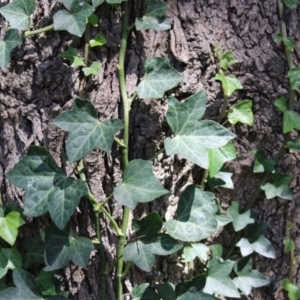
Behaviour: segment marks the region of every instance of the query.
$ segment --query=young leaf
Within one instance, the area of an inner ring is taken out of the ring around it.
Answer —
[[[288,292],[288,294],[289,300],[299,300],[300,298],[300,284],[290,282],[289,279],[285,278],[282,282],[282,288]]]
[[[72,67],[75,67],[84,66],[84,64],[83,59],[79,57],[77,53],[77,49],[74,48],[70,46],[67,47],[69,48],[65,51],[59,54],[59,56],[66,59],[70,61]]]
[[[17,29],[9,29],[6,33],[3,39],[0,39],[0,67],[3,71],[4,70],[10,62],[11,58],[11,51],[18,46],[22,44],[22,40]]]
[[[297,152],[300,151],[300,137],[297,139],[288,141],[287,144],[291,153]]]
[[[218,148],[225,145],[236,136],[214,121],[200,121],[201,118],[205,110],[206,100],[205,91],[203,90],[186,99],[184,103],[180,103],[176,98],[170,98],[169,103],[169,107],[167,115],[167,120],[175,137],[173,138],[166,138],[165,143],[166,153],[169,155],[178,154],[205,169],[209,169],[209,158],[206,148]]]
[[[93,12],[87,19],[87,22],[93,26],[96,27],[98,27],[99,20],[97,16],[97,14],[96,16]]]
[[[211,178],[215,176],[220,170],[225,162],[232,160],[236,158],[236,149],[233,143],[229,142],[224,146],[219,148],[211,149],[207,149],[208,154],[209,158],[209,175]]]
[[[238,62],[235,58],[232,51],[228,51],[222,55],[221,56],[219,60],[219,64],[222,69],[227,70],[228,70],[229,66],[234,64]]]
[[[295,68],[291,69],[288,73],[288,77],[289,77],[292,89],[297,90],[295,89],[300,89],[300,67]]]
[[[205,244],[199,243],[188,243],[184,248],[183,252],[184,256],[185,262],[189,262],[194,260],[197,257],[204,261],[207,261],[207,253],[209,250],[209,249]]]
[[[13,2],[4,6],[0,8],[0,13],[7,19],[10,24],[10,27],[13,28],[20,30],[24,30],[30,27],[30,16],[33,12],[35,8],[35,0],[14,0]]]
[[[176,299],[175,292],[175,286],[173,283],[167,282],[162,283],[164,284],[157,284],[155,285],[155,289],[156,289],[160,297],[164,300],[172,300]]]
[[[236,232],[241,230],[245,228],[248,224],[252,224],[256,221],[255,220],[253,216],[251,216],[251,210],[247,210],[247,211],[243,213],[239,213],[239,203],[234,201],[230,207],[228,208],[228,212],[229,212],[233,219],[233,225],[234,229]]]
[[[242,89],[243,87],[240,81],[233,75],[231,75],[227,76],[221,73],[217,73],[215,76],[215,79],[221,81],[222,83],[222,87],[226,96],[229,97],[233,94],[234,91],[238,89]]]
[[[158,294],[157,294],[153,291],[149,289],[149,283],[145,283],[140,285],[135,285],[131,293],[132,299],[133,300],[160,300],[160,298]]]
[[[53,17],[54,25],[54,30],[66,30],[70,33],[75,35],[81,37],[85,29],[86,25],[86,19],[91,15],[94,10],[92,6],[81,0],[73,0],[71,4],[70,1],[63,1],[61,0],[69,11],[61,10],[55,13]],[[68,2],[68,5],[65,4]]]
[[[0,278],[4,277],[10,268],[10,270],[12,270],[16,268],[22,268],[22,259],[20,253],[14,249],[4,248],[0,248]],[[4,299],[6,298],[1,298],[0,296],[0,299]]]
[[[137,230],[139,236],[146,236],[150,237],[156,235],[158,231],[160,231],[163,225],[163,222],[160,216],[157,212],[152,212],[145,217],[139,220],[135,219],[132,220],[132,229]]]
[[[285,237],[283,242],[284,244],[284,253],[287,253],[296,249],[295,242],[291,239],[287,237]]]
[[[228,118],[229,122],[234,125],[238,122],[241,122],[242,124],[246,124],[250,126],[254,125],[253,124],[254,118],[252,110],[252,101],[250,100],[243,100],[229,109]]]
[[[275,36],[274,41],[277,42],[283,42],[283,43],[288,50],[293,52],[295,48],[295,43],[294,39],[289,37],[285,38],[283,36],[281,33],[277,33]]]
[[[274,175],[273,179],[273,183],[267,183],[260,187],[265,191],[265,194],[267,198],[267,199],[271,199],[275,197],[279,197],[286,200],[293,200],[293,194],[289,186],[290,183],[292,179],[292,175],[277,173],[277,171]]]
[[[102,64],[99,62],[93,62],[91,66],[89,67],[82,68],[82,70],[84,73],[84,74],[86,77],[92,75],[98,75],[100,73],[100,69]]]
[[[53,225],[46,227],[45,232],[45,257],[47,265],[44,271],[51,271],[65,267],[70,261],[79,266],[85,268],[89,262],[89,258],[90,254],[94,247],[90,239],[82,237],[75,237],[73,233],[69,224],[68,224],[64,230],[60,230]]]
[[[253,153],[255,157],[254,167],[253,172],[256,173],[273,172],[275,168],[275,164],[276,166],[274,159],[267,159],[267,158],[263,150],[255,150],[257,151],[253,151]]]
[[[245,295],[249,295],[251,291],[252,287],[255,288],[261,287],[266,285],[269,284],[269,280],[262,274],[256,270],[252,270],[252,260],[250,256],[249,256],[245,258],[244,258],[240,261],[235,263],[234,268],[235,273],[239,276],[235,278],[234,277],[233,281],[236,287],[237,288],[242,291]]]
[[[34,264],[43,264],[44,262],[44,248],[45,248],[44,244],[39,236],[38,237],[26,238],[22,244],[23,247],[26,253],[22,255],[22,261],[23,267],[24,269],[28,269],[30,267]]]
[[[111,148],[114,139],[114,135],[123,128],[121,120],[117,119],[100,122],[97,116],[97,112],[93,105],[90,101],[76,97],[73,106],[73,110],[63,113],[53,120],[53,124],[69,132],[68,138],[66,142],[66,147],[67,153],[70,163],[73,163],[83,158],[95,148],[99,148],[104,151],[109,152]]]
[[[218,207],[215,201],[215,197],[213,193],[203,191],[195,186],[191,185],[184,190],[180,197],[177,210],[177,220],[171,220],[166,222],[165,225],[166,231],[174,238],[183,241],[193,242],[194,241],[198,241],[206,238],[216,231],[217,227],[216,212],[218,211]]]
[[[219,186],[223,188],[232,189],[234,188],[234,183],[233,185],[232,176],[233,174],[234,173],[223,170],[225,171],[221,171],[216,174],[215,174],[213,178],[208,177],[207,181],[211,189],[214,189]]]
[[[0,217],[0,237],[3,239],[12,246],[13,246],[16,240],[18,233],[18,228],[25,224],[25,222],[20,215],[20,213],[15,211],[13,211],[9,213],[4,217]]]
[[[290,8],[296,8],[298,4],[299,6],[300,4],[300,0],[284,0],[285,5]]]
[[[14,168],[8,173],[7,178],[16,186],[25,190],[24,214],[28,216],[35,217],[44,215],[48,210],[53,221],[59,228],[63,229],[69,220],[75,209],[79,203],[81,197],[87,194],[88,190],[85,182],[67,177],[63,171],[57,165],[48,150],[42,147],[34,146],[30,146],[26,156],[16,164]]]
[[[173,68],[170,65],[169,59],[157,57],[147,58],[147,59],[144,65],[145,70],[145,74],[143,79],[140,83],[137,88],[137,92],[139,97],[144,99],[155,98],[162,98],[165,92],[177,86],[184,78],[182,75]]]
[[[224,296],[235,298],[240,298],[240,295],[229,275],[231,272],[235,261],[228,260],[221,262],[217,258],[213,257],[208,264],[208,275],[206,281],[205,288],[202,290],[206,293],[211,294],[217,293]]]
[[[106,38],[103,35],[99,34],[97,34],[94,39],[90,40],[90,42],[89,43],[91,47],[101,46],[105,45],[107,41],[106,42]]]
[[[139,159],[130,162],[125,168],[123,176],[123,183],[114,188],[114,198],[120,203],[134,210],[138,203],[143,202],[149,202],[169,192],[164,189],[158,179],[153,175],[152,168],[152,162]]]

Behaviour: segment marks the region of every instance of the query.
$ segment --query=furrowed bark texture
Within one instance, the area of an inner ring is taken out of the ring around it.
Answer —
[[[172,66],[185,75],[185,79],[181,85],[166,95],[174,95],[179,99],[183,99],[205,87],[208,99],[208,108],[205,118],[217,119],[223,97],[219,83],[214,78],[217,71],[217,63],[214,50],[217,46],[233,51],[239,62],[230,71],[242,81],[243,89],[230,98],[230,106],[245,98],[253,101],[255,120],[253,127],[242,125],[228,126],[237,136],[234,142],[238,151],[238,158],[226,165],[234,174],[235,191],[219,189],[218,197],[223,207],[228,207],[232,200],[237,200],[244,208],[259,183],[261,175],[253,173],[253,150],[263,149],[270,158],[275,155],[283,142],[282,127],[282,115],[273,103],[282,95],[288,96],[289,86],[287,75],[288,67],[283,48],[272,40],[280,28],[276,0],[259,1],[231,0],[224,1],[210,0],[166,0],[170,7],[167,15],[173,27],[167,32],[134,31],[130,34],[126,65],[128,90],[130,94],[134,93],[136,85],[143,76],[143,64],[146,58],[152,56],[169,57]],[[79,88],[80,74],[57,55],[71,45],[82,53],[84,40],[62,32],[49,32],[28,39],[13,53],[10,67],[0,73],[0,179],[2,200],[5,204],[15,202],[22,206],[24,193],[9,183],[5,176],[26,152],[29,145],[41,145],[48,148],[58,163],[70,173],[72,168],[61,161],[61,154],[64,150],[65,133],[50,123],[58,114],[70,108]],[[270,278],[270,285],[253,291],[249,299],[288,299],[281,289],[280,282],[288,273],[288,256],[283,253],[283,242],[286,220],[298,223],[292,234],[297,246],[296,255],[299,255],[300,241],[300,191],[299,176],[300,170],[299,153],[287,154],[279,162],[280,171],[294,175],[291,187],[294,193],[294,202],[279,199],[267,200],[262,193],[254,209],[260,221],[266,221],[269,225],[267,236],[275,247],[277,256],[275,260],[255,256],[255,267]],[[104,3],[97,11],[100,21],[99,27],[92,30],[92,36],[100,31],[107,39],[108,45],[91,50],[90,61],[100,60],[103,65],[101,74],[88,79],[86,94],[96,107],[102,120],[123,116],[116,70],[121,32],[120,14]],[[149,159],[162,147],[164,137],[171,134],[166,122],[167,102],[166,96],[163,100],[135,100],[131,110],[131,120],[130,159]],[[137,218],[143,216],[151,211],[160,211],[165,219],[170,219],[174,214],[182,187],[192,182],[200,182],[202,171],[180,158],[160,154],[154,166],[154,172],[171,193],[149,204],[139,205],[132,215]],[[121,181],[120,156],[115,145],[109,155],[96,150],[84,160],[91,190],[101,200],[111,193],[114,186]],[[158,258],[152,272],[146,274],[134,266],[125,284],[128,292],[134,284],[161,282],[167,280],[175,283],[185,278],[187,269],[181,257]],[[65,268],[64,273],[66,277],[64,288],[70,291],[72,299],[98,299],[98,259],[95,252],[86,271],[74,266]],[[95,236],[91,218],[91,210],[87,200],[83,199],[72,220],[73,227],[83,236]],[[297,47],[292,59],[297,67],[300,63],[300,8],[284,11],[289,35],[295,38]],[[57,7],[52,8],[49,1],[39,1],[33,20],[35,29],[51,24],[51,17]],[[101,218],[102,232],[106,248],[107,266],[115,256],[117,240],[106,218]],[[50,222],[47,216],[27,221],[31,224],[22,231],[22,237],[38,235],[38,229]],[[131,21],[142,15],[143,1],[131,1],[130,12]],[[225,247],[230,247],[232,234],[231,229],[226,229],[215,239]],[[108,208],[119,223],[121,219],[121,206],[114,202],[110,202]],[[107,282],[107,299],[115,299],[112,275]],[[3,35],[7,25],[1,17],[1,34]],[[294,110],[299,111],[299,92]],[[300,282],[300,275],[297,269],[295,281]]]

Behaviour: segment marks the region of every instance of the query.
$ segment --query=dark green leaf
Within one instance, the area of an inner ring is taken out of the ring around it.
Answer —
[[[189,262],[194,260],[197,257],[204,261],[207,261],[207,253],[209,250],[209,249],[205,244],[199,243],[189,243],[186,245],[185,246],[183,251],[185,262]]]
[[[173,138],[166,138],[165,143],[166,153],[169,155],[178,154],[205,169],[209,169],[209,158],[206,148],[219,148],[225,145],[236,136],[214,121],[200,121],[206,107],[206,100],[205,91],[203,90],[186,99],[184,103],[181,103],[176,99],[172,97],[169,101],[169,107],[167,115],[167,120],[175,137]]]
[[[114,198],[120,203],[132,209],[135,209],[136,205],[141,202],[149,202],[169,192],[164,189],[158,179],[153,175],[152,168],[152,162],[139,159],[130,162],[125,168],[123,176],[123,183],[114,188]]]
[[[300,137],[297,139],[288,141],[287,144],[291,153],[297,152],[300,151]]]
[[[24,30],[30,27],[30,16],[33,12],[35,8],[35,0],[14,0],[13,2],[0,8],[0,13],[7,19],[10,24],[10,28],[15,28],[19,30]]]
[[[157,284],[155,285],[155,289],[156,289],[159,295],[162,299],[163,300],[174,300],[176,299],[175,292],[175,285],[169,282],[166,282],[162,284]]]
[[[224,296],[235,298],[240,298],[240,295],[229,275],[231,272],[235,261],[228,260],[221,262],[216,258],[214,258],[209,261],[208,266],[208,275],[206,281],[205,287],[203,291],[209,294],[217,293]]]
[[[213,189],[220,186],[221,187],[229,189],[233,189],[234,187],[233,182],[231,177],[232,177],[233,174],[234,173],[223,170],[225,171],[221,171],[216,174],[215,174],[213,178],[208,177],[207,181],[211,189]]]
[[[288,293],[289,300],[299,300],[300,298],[300,284],[294,283],[292,283],[288,280],[290,279],[285,278],[284,280],[283,278],[282,285],[283,289],[287,291]]]
[[[235,262],[234,270],[238,277],[234,278],[233,281],[236,287],[237,288],[242,291],[245,295],[249,295],[251,291],[252,287],[255,288],[261,287],[266,285],[269,284],[269,280],[262,274],[256,270],[252,270],[252,260],[250,256],[249,256],[236,263]]]
[[[160,300],[160,298],[158,294],[157,294],[153,291],[149,289],[149,283],[145,283],[140,285],[135,285],[131,293],[132,299],[133,300]]]
[[[69,48],[65,51],[59,54],[59,56],[66,59],[70,61],[71,65],[71,66],[75,67],[84,66],[84,64],[83,59],[79,57],[77,53],[77,49],[74,48],[70,46],[67,47]]]
[[[89,44],[90,44],[91,47],[101,46],[106,44],[106,39],[103,35],[99,34],[97,34],[94,39],[90,40]]]
[[[170,66],[170,61],[166,58],[157,57],[147,58],[144,66],[145,70],[145,74],[143,79],[138,86],[137,90],[139,97],[144,99],[155,98],[162,98],[165,92],[177,86],[184,78],[183,76]]]
[[[152,212],[145,217],[139,220],[135,219],[132,220],[132,227],[134,230],[138,230],[138,235],[141,236],[146,236],[151,237],[149,236],[157,235],[157,232],[160,231],[163,225],[163,222],[160,216],[157,212]]]
[[[93,26],[96,27],[98,27],[99,20],[97,16],[98,15],[95,15],[94,13],[92,14],[87,18],[87,22]]]
[[[52,123],[70,133],[66,142],[67,155],[71,163],[73,163],[83,158],[95,148],[99,148],[104,151],[109,152],[111,148],[114,139],[114,135],[123,128],[122,122],[118,119],[102,121],[101,123],[98,119],[96,110],[90,101],[76,97],[74,101],[73,110],[60,114]]]
[[[22,44],[22,40],[17,29],[9,29],[6,33],[3,39],[0,39],[0,67],[3,71],[11,61],[11,51],[18,46]]]
[[[69,11],[61,10],[55,13],[53,17],[54,25],[54,30],[66,30],[70,33],[75,35],[81,37],[85,29],[87,20],[86,19],[91,15],[94,10],[92,6],[81,0],[73,0],[71,4],[70,1],[65,1],[61,0]]]
[[[277,42],[283,42],[283,43],[288,50],[290,51],[294,51],[295,47],[295,42],[293,38],[287,37],[285,39],[281,33],[277,33],[275,36],[274,41]]]
[[[5,276],[9,269],[12,270],[16,268],[21,268],[22,266],[22,259],[20,253],[14,249],[4,248],[0,248],[0,277],[1,279],[4,275]],[[0,299],[4,299],[5,298],[1,298],[0,296]]]
[[[292,175],[278,173],[276,172],[273,177],[273,183],[267,183],[260,187],[265,191],[265,192],[267,199],[271,199],[275,197],[279,197],[286,200],[293,200],[293,194],[289,186],[290,183],[292,179]]]
[[[217,228],[216,212],[218,211],[218,207],[216,203],[214,194],[202,191],[202,190],[190,184],[180,196],[177,211],[177,220],[171,220],[166,222],[165,225],[166,230],[173,238],[184,241],[197,241],[206,238],[215,232]]]
[[[228,211],[231,215],[233,219],[233,225],[234,229],[236,232],[241,230],[245,228],[248,224],[252,224],[256,221],[255,220],[251,213],[251,210],[247,210],[246,212],[242,213],[239,212],[239,203],[237,202],[233,202],[231,206],[229,207]]]
[[[84,74],[86,77],[92,75],[98,75],[100,73],[100,69],[102,64],[99,62],[93,62],[91,66],[89,67],[82,68],[82,70],[84,73]]]
[[[231,75],[227,76],[222,73],[218,73],[215,75],[215,79],[221,81],[223,90],[226,96],[229,97],[233,94],[234,91],[238,89],[242,89],[243,87],[240,81],[233,75]]]
[[[252,101],[250,100],[243,100],[229,109],[228,118],[229,122],[234,125],[238,122],[241,122],[242,124],[246,124],[250,126],[254,125],[253,124],[254,118],[252,110]]]
[[[219,64],[222,69],[227,70],[228,70],[229,66],[234,64],[238,62],[235,58],[232,51],[225,52],[227,53],[222,54],[219,60]]]
[[[87,194],[88,190],[85,182],[72,178],[68,178],[60,168],[59,168],[47,149],[36,146],[30,146],[26,156],[8,173],[7,178],[15,185],[25,190],[25,195],[24,214],[28,216],[35,217],[42,215],[49,211],[51,217],[54,222],[59,228],[63,229],[69,220],[79,202],[81,197]]]
[[[284,244],[284,253],[287,253],[296,249],[295,242],[291,239],[287,237],[285,237],[283,242]]]
[[[300,0],[284,0],[285,5],[290,8],[296,8],[298,4],[299,5],[300,4]]]
[[[68,224],[64,230],[60,230],[53,225],[51,225],[45,228],[45,255],[47,266],[44,270],[46,271],[50,271],[62,268],[68,264],[70,260],[75,264],[83,268],[87,266],[89,259],[90,254],[94,247],[90,239],[82,237],[75,237],[69,225]]]
[[[44,296],[49,296],[56,295],[56,291],[54,283],[53,284],[54,277],[56,273],[55,271],[47,272],[43,270],[42,270],[36,278],[36,280],[43,295]]]
[[[183,246],[179,241],[175,240],[168,235],[166,234],[158,234],[157,236],[150,239],[151,238],[142,238],[141,240],[149,249],[153,254],[164,256],[165,255],[170,255],[180,250]]]
[[[39,236],[38,237],[26,238],[22,244],[25,251],[25,254],[23,254],[22,259],[24,269],[26,269],[30,267],[34,264],[43,264],[44,262],[44,248],[45,248],[44,244]]]
[[[255,150],[257,151],[253,151],[253,153],[255,157],[254,167],[253,172],[256,173],[273,172],[275,168],[275,163],[274,159],[267,159],[267,158],[263,150]]]
[[[291,69],[288,73],[288,77],[289,77],[292,89],[297,90],[295,89],[300,89],[300,67],[295,68]],[[299,129],[298,127],[297,129]]]

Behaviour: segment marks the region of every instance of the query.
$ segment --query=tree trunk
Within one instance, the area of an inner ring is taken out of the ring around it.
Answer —
[[[226,165],[234,174],[235,190],[220,189],[218,194],[222,207],[227,208],[233,199],[239,201],[242,207],[246,206],[259,182],[261,176],[253,173],[253,150],[262,149],[271,157],[276,154],[283,141],[282,126],[282,116],[274,105],[275,100],[289,92],[287,76],[288,67],[283,48],[272,40],[280,28],[277,4],[275,0],[258,1],[230,0],[225,1],[209,0],[166,0],[170,8],[166,14],[172,25],[172,30],[160,32],[133,30],[130,35],[126,63],[126,76],[129,94],[134,93],[136,85],[143,76],[143,64],[146,58],[151,56],[168,57],[173,67],[186,76],[179,87],[168,93],[182,99],[204,88],[208,99],[208,107],[205,118],[216,119],[223,100],[220,84],[213,78],[217,72],[217,61],[214,51],[218,46],[233,51],[238,63],[231,68],[232,72],[243,83],[243,89],[230,98],[230,106],[243,99],[253,100],[255,121],[252,127],[244,125],[228,126],[237,136],[234,143],[238,151],[238,158]],[[64,151],[64,132],[50,123],[57,115],[71,107],[74,96],[78,94],[80,73],[66,64],[58,55],[70,45],[83,51],[84,40],[63,32],[49,32],[26,39],[25,43],[13,52],[11,65],[4,71],[0,71],[0,173],[1,197],[5,204],[16,202],[22,206],[24,192],[9,183],[5,176],[27,151],[29,145],[41,145],[47,147],[59,165],[71,173],[71,168],[62,161],[61,155]],[[278,162],[282,172],[293,174],[292,187],[295,201],[291,202],[279,199],[265,200],[263,192],[254,210],[259,220],[268,222],[267,236],[276,249],[277,259],[273,260],[255,256],[255,267],[270,278],[270,285],[253,291],[249,299],[288,299],[281,287],[281,281],[288,273],[289,257],[283,253],[283,243],[286,219],[299,223],[300,201],[300,169],[299,154],[288,153]],[[99,32],[106,37],[108,45],[92,49],[90,61],[102,61],[102,73],[87,80],[86,97],[92,101],[99,113],[100,119],[122,118],[122,107],[116,70],[120,41],[121,25],[119,12],[104,3],[97,11],[100,21],[99,27],[92,30],[92,36]],[[171,134],[166,122],[167,101],[167,96],[161,100],[135,100],[131,110],[130,159],[150,159],[163,145],[164,136]],[[152,211],[159,211],[166,220],[173,216],[182,186],[201,179],[201,170],[177,156],[173,158],[161,153],[155,163],[154,171],[166,189],[170,190],[169,194],[148,204],[139,204],[132,217],[138,218]],[[90,189],[101,201],[112,192],[114,186],[121,181],[120,158],[116,145],[109,155],[95,149],[85,160]],[[84,270],[72,265],[64,269],[65,281],[64,289],[70,291],[71,299],[99,299],[99,261],[96,251],[92,256],[88,268]],[[135,284],[169,281],[176,283],[186,278],[186,267],[181,258],[176,255],[164,259],[158,258],[152,272],[146,274],[134,266],[125,284],[128,293]],[[95,233],[93,229],[89,203],[83,198],[72,220],[73,226],[81,235],[93,237]],[[295,65],[300,64],[300,8],[286,11],[285,16],[289,35],[296,39],[296,50],[293,57]],[[108,266],[116,256],[117,238],[111,229],[109,221],[102,217],[101,222],[103,238],[106,248],[106,262]],[[55,13],[50,1],[38,1],[33,21],[35,29],[52,23],[51,16]],[[50,221],[46,216],[37,220],[28,220],[29,225],[23,231],[24,238],[37,234],[39,229]],[[131,0],[130,5],[131,21],[142,14],[143,1]],[[230,246],[232,232],[226,229],[214,239],[226,248]],[[120,223],[123,208],[116,202],[111,202],[108,208],[116,220]],[[107,282],[107,299],[115,299],[113,275]],[[300,244],[299,228],[292,232],[299,252]],[[2,36],[5,30],[5,21],[1,18]],[[299,271],[295,281],[300,282]],[[300,110],[298,100],[295,110]]]

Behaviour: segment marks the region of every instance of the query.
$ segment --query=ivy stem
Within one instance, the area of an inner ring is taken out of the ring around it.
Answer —
[[[131,102],[129,100],[127,96],[126,82],[125,77],[125,57],[127,46],[127,42],[130,29],[128,26],[128,17],[129,19],[128,4],[129,0],[122,2],[121,6],[122,12],[122,31],[121,44],[119,56],[118,72],[120,89],[122,100],[123,105],[124,131],[123,138],[123,142],[125,146],[122,150],[123,171],[129,162],[128,154],[129,136],[129,124],[130,126],[129,115]],[[128,225],[129,220],[130,210],[128,207],[124,207],[122,224],[121,231],[123,235],[119,237],[119,240],[117,254],[117,270],[116,274],[117,280],[117,300],[122,300],[123,290],[123,284],[122,279],[124,263],[124,259],[123,257],[126,239],[126,233]]]
[[[159,154],[163,153],[165,150],[164,146],[163,148],[162,148],[149,160],[154,161],[159,155]]]
[[[54,24],[47,26],[46,27],[31,31],[27,31],[23,34],[23,38],[29,37],[29,36],[38,34],[49,31],[54,29]]]

